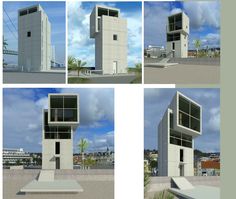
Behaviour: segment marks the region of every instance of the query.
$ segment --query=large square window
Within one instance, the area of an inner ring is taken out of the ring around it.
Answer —
[[[179,125],[181,125],[189,128],[190,127],[189,124],[189,116],[187,114],[180,112],[179,115]]]
[[[51,96],[50,99],[50,107],[53,108],[63,108],[63,96]]]
[[[196,117],[194,118],[200,119],[200,107],[192,103],[191,104],[191,116]]]
[[[64,108],[77,108],[77,97],[75,96],[65,96],[64,99]]]
[[[199,132],[200,130],[200,121],[199,120],[192,117],[191,118],[191,129],[192,129]]]
[[[190,103],[190,102],[182,97],[180,95],[179,97],[179,110],[181,110],[181,111],[189,114],[190,112],[190,107],[189,109],[190,105],[189,107]]]
[[[75,109],[65,109],[64,112],[64,121],[68,121],[75,122],[77,121],[77,110]]]

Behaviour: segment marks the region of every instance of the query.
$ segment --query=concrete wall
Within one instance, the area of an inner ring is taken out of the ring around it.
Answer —
[[[116,61],[117,62],[117,66],[116,73],[126,73],[127,63],[127,21],[124,19],[118,18],[116,17],[102,16],[102,26],[101,30],[102,38],[102,46],[95,49],[98,49],[96,50],[102,49],[102,65],[103,73],[106,74],[112,74],[114,73],[113,66],[113,62]],[[113,35],[116,34],[118,39],[117,40],[113,40]]]
[[[73,169],[73,139],[43,139],[42,144],[42,152],[43,156],[42,157],[42,169],[56,169],[55,158],[56,157],[60,157],[60,169]],[[60,154],[58,155],[55,154],[55,144],[56,142],[60,142]]]
[[[51,30],[50,23],[47,16],[42,9],[38,6],[38,11],[33,13],[21,16],[18,16],[18,65],[23,71],[30,72],[35,72],[49,70],[51,66]],[[27,36],[27,32],[32,32],[30,37]]]
[[[171,144],[169,144],[168,147],[168,176],[180,176],[180,167],[179,169],[180,161],[180,149],[183,149],[184,153],[184,176],[193,176],[194,174],[194,167],[193,163],[194,159],[193,154],[193,149],[191,148],[184,147]]]
[[[168,128],[169,118],[168,116],[169,112],[169,108],[165,113],[162,119],[163,120],[159,123],[158,130],[158,168],[159,176],[168,176],[168,149],[169,137]]]

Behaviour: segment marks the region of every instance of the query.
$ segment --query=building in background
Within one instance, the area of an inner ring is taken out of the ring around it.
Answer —
[[[43,9],[40,5],[32,6],[18,10],[18,65],[21,70],[27,72],[34,72],[47,71],[51,69],[51,25],[48,18],[47,14],[46,14]]]
[[[3,165],[12,165],[27,164],[31,164],[33,160],[33,159],[30,154],[30,153],[24,151],[23,148],[18,149],[8,148],[4,148],[3,151]]]
[[[102,72],[102,74],[109,74],[126,73],[127,63],[127,20],[120,17],[120,11],[119,9],[103,6],[98,6],[96,5],[93,10],[90,16],[90,38],[95,38],[95,66],[96,70]]]
[[[155,46],[149,45],[145,50],[145,56],[148,57],[154,58],[165,57],[166,53],[166,51],[163,46]]]
[[[197,175],[200,176],[220,176],[220,157],[201,157],[197,162]]]
[[[173,98],[163,117],[158,126],[158,168],[159,176],[194,176],[194,138],[202,134],[202,107],[198,104],[189,98],[185,96],[178,91]]]
[[[75,131],[79,124],[79,96],[76,94],[48,94],[49,106],[48,110],[44,110],[43,115],[42,145],[42,169],[73,169],[73,135]]]
[[[172,57],[183,58],[187,58],[188,56],[188,47],[189,27],[189,19],[187,15],[183,12],[169,16],[168,18],[167,33],[166,55],[167,56]]]

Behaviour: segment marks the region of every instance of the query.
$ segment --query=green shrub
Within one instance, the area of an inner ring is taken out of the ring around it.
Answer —
[[[174,199],[174,195],[173,195],[167,191],[165,189],[164,191],[155,193],[154,197],[151,199]]]

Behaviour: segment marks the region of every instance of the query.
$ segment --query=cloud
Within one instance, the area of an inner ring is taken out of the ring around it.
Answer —
[[[220,107],[214,107],[216,108],[212,108],[210,111],[210,117],[208,123],[208,128],[213,131],[218,131],[220,128]]]
[[[171,15],[176,14],[182,12],[182,9],[178,8],[173,8],[175,9],[172,9],[170,13]]]
[[[192,28],[198,30],[202,28],[203,26],[207,26],[215,28],[219,28],[220,26],[220,5],[218,1],[205,1],[207,2],[201,1],[187,2],[183,3],[183,6],[188,15],[190,19],[191,25]]]
[[[110,132],[108,132],[105,134],[97,136],[93,136],[95,137],[91,140],[89,140],[90,144],[89,149],[92,151],[106,151],[108,146],[109,150],[114,150],[114,132],[112,131]]]

